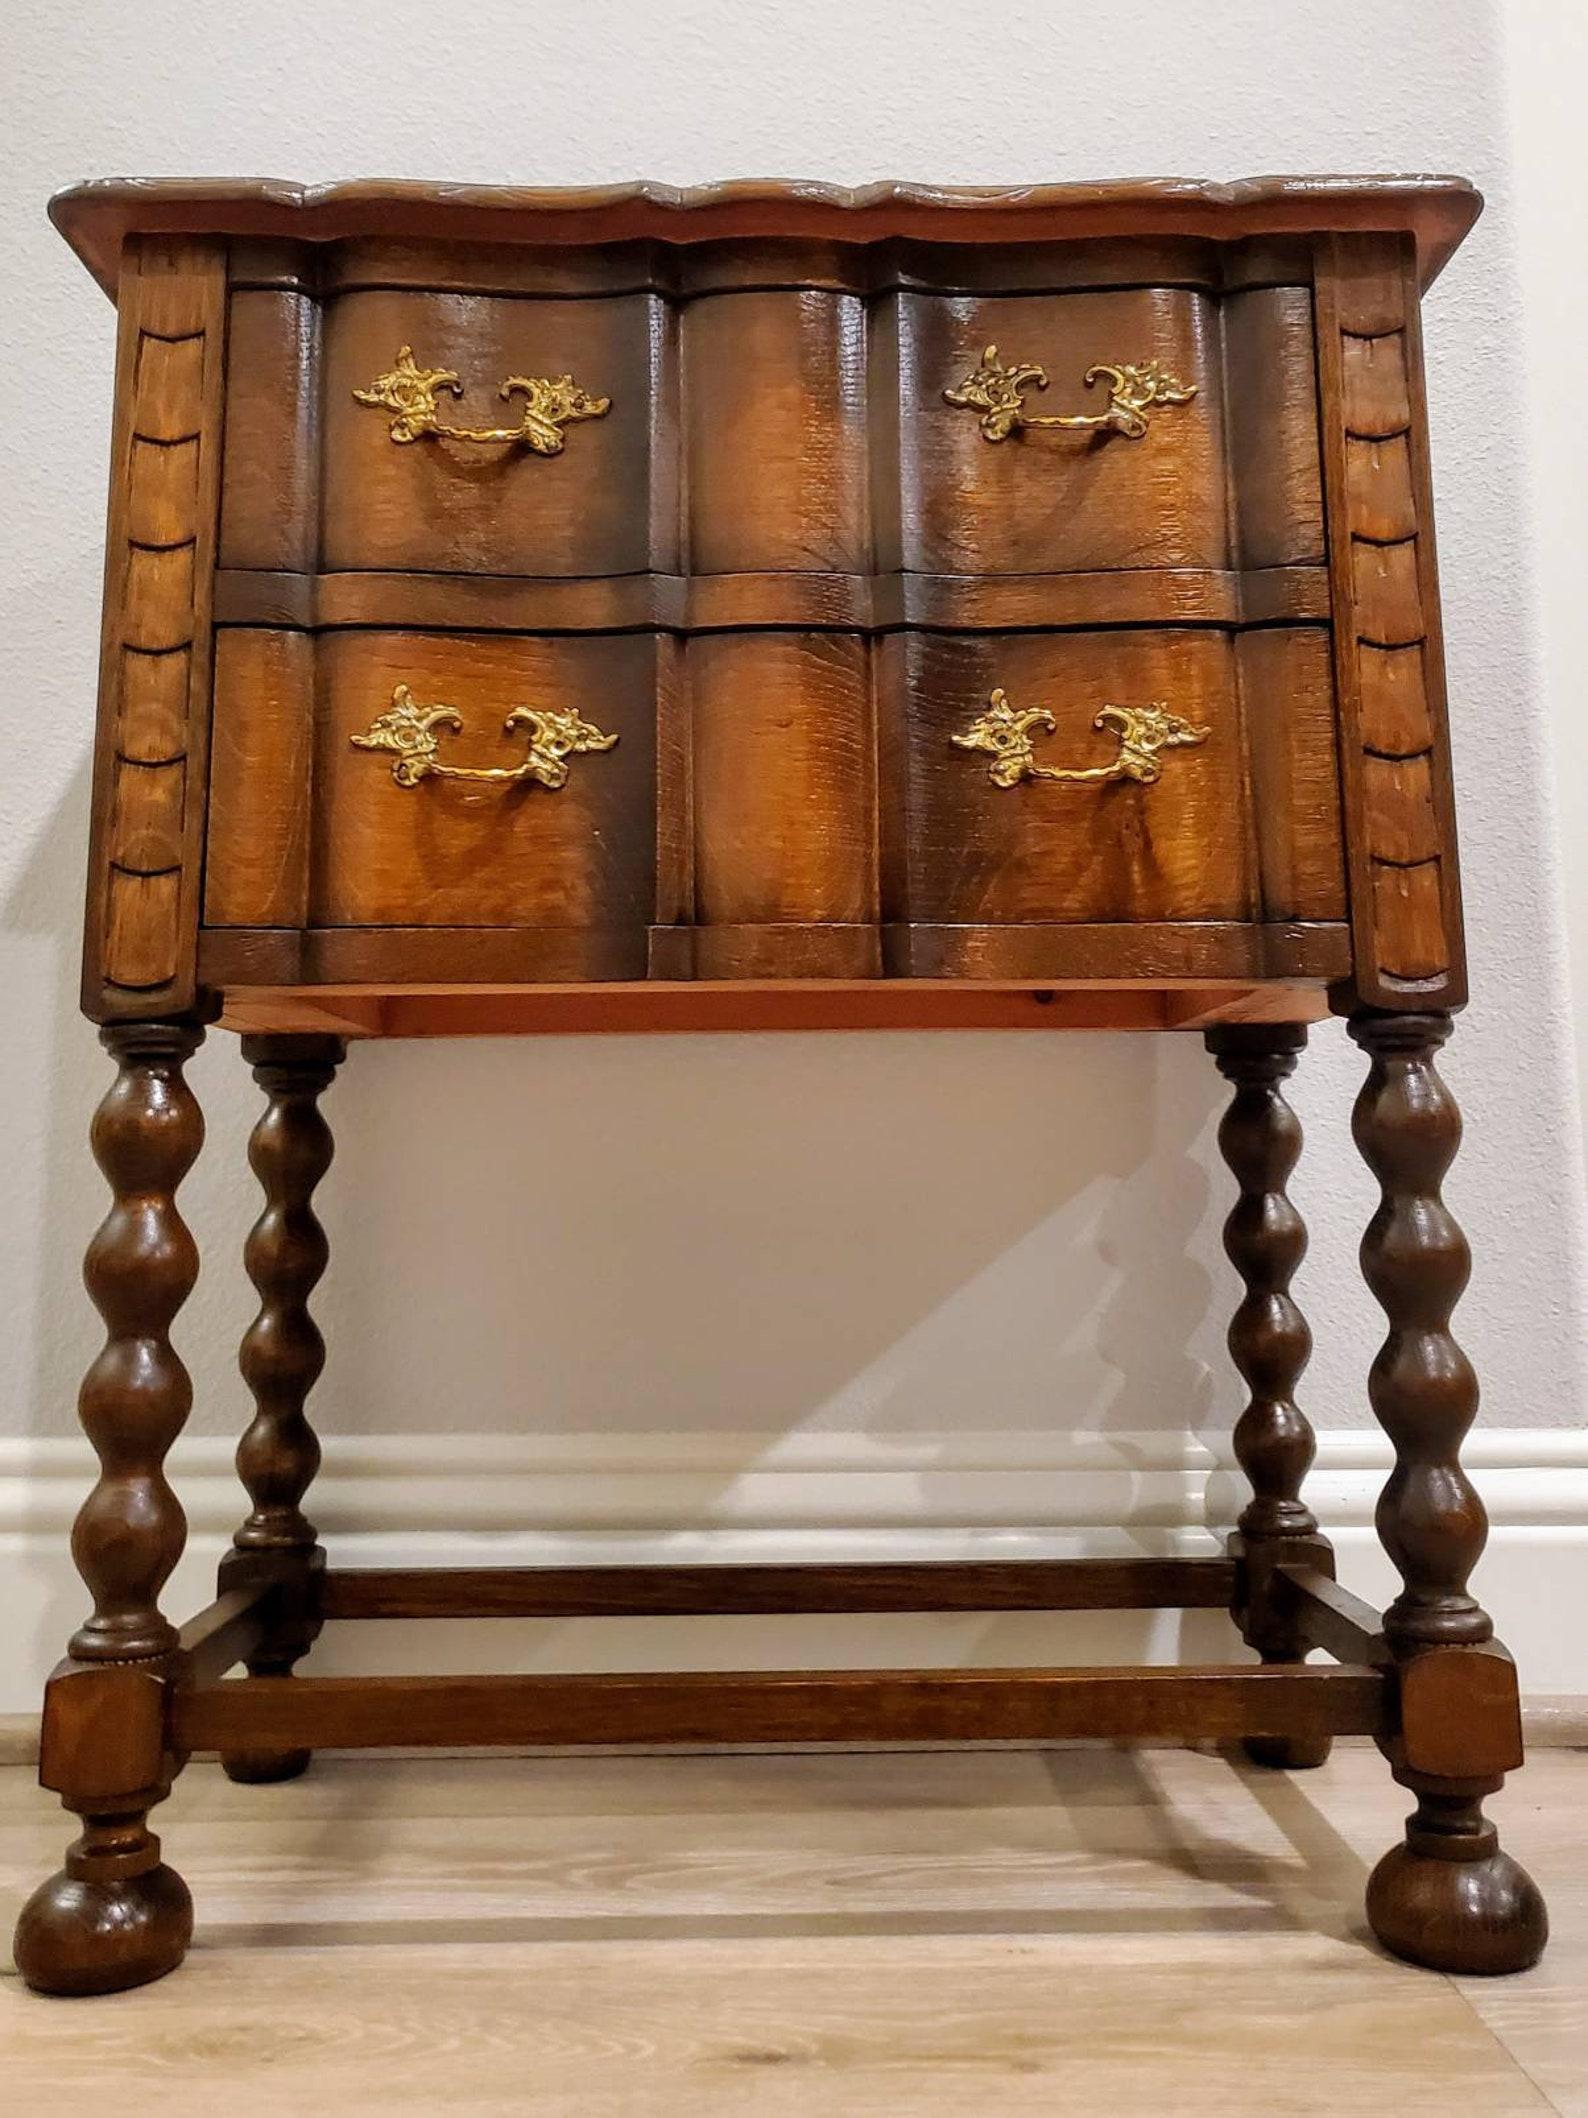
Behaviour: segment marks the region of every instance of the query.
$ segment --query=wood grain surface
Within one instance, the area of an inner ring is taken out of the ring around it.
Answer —
[[[739,180],[684,189],[649,181],[547,190],[365,179],[312,188],[278,180],[98,180],[75,185],[51,200],[51,218],[106,289],[114,290],[123,240],[129,231],[212,230],[222,235],[318,242],[374,237],[552,245],[605,245],[650,237],[674,244],[771,235],[841,241],[1028,242],[1183,236],[1232,241],[1335,229],[1405,229],[1415,242],[1422,285],[1431,281],[1483,209],[1481,194],[1460,177],[1414,175],[1369,177],[1262,177],[1229,184],[1173,179],[976,188],[882,181],[854,191],[814,181]]]
[[[896,296],[900,463],[903,489],[900,564],[911,571],[965,575],[1187,566],[1223,567],[1230,551],[1217,306],[1205,296],[1170,287],[994,298],[912,295]],[[946,404],[942,393],[976,367],[990,342],[1006,363],[1039,362],[1050,376],[1048,390],[1027,392],[1031,413],[1099,413],[1107,408],[1106,386],[1083,388],[1082,377],[1093,364],[1158,361],[1199,393],[1189,405],[1157,408],[1141,441],[1106,433],[1029,429],[989,444],[974,412]]]
[[[866,321],[864,305],[856,297],[820,289],[796,288],[725,295],[693,301],[682,310],[681,339],[689,561],[693,571],[865,570],[871,554],[867,514]]]
[[[638,938],[652,915],[655,863],[655,642],[647,635],[539,639],[520,635],[433,635],[360,632],[327,634],[319,641],[319,717],[315,745],[311,920],[328,925],[538,927],[577,931],[631,927]],[[465,766],[506,769],[521,762],[528,737],[502,731],[507,712],[520,705],[571,708],[618,741],[612,750],[573,756],[563,788],[428,780],[408,790],[393,783],[388,756],[355,749],[349,739],[388,707],[397,684],[409,684],[417,701],[455,705],[465,729],[442,737],[445,760]]]
[[[1320,245],[1318,342],[1336,624],[1333,630],[1346,826],[1351,866],[1356,995],[1363,1004],[1380,1007],[1460,1007],[1466,982],[1418,309],[1413,256],[1402,240],[1377,236]]]
[[[881,643],[878,691],[883,757],[884,904],[887,917],[911,923],[972,923],[1243,920],[1257,913],[1248,790],[1231,637],[1219,631],[1186,630],[958,636],[915,632],[889,636]],[[1118,743],[1091,723],[1102,705],[1159,703],[1210,734],[1205,744],[1166,752],[1157,784],[993,784],[985,757],[957,747],[952,739],[976,718],[997,686],[1017,709],[1047,707],[1059,722],[1054,734],[1038,736],[1041,762],[1064,767],[1107,765]]]
[[[204,821],[211,643],[210,613],[220,481],[225,290],[223,251],[212,242],[151,239],[131,245],[120,316],[88,889],[85,919],[82,1000],[89,1018],[102,1021],[189,1009],[196,998],[194,967]]]
[[[20,2108],[89,2109],[110,2098],[131,2118],[210,2118],[219,2107],[284,2118],[324,2105],[362,2114],[522,2111],[527,2082],[547,2118],[803,2118],[820,2102],[853,2118],[1082,2111],[1282,2112],[1296,2118],[1378,2109],[1401,2118],[1511,2118],[1588,2109],[1588,1863],[1578,1825],[1588,1758],[1570,1751],[1538,1754],[1508,1830],[1531,1864],[1555,1877],[1561,1915],[1552,1958],[1524,1979],[1454,1981],[1394,1964],[1363,1938],[1354,1906],[1398,1805],[1372,1748],[1348,1742],[1303,1781],[1177,1751],[632,1758],[325,1761],[291,1788],[235,1788],[210,1764],[191,1768],[168,1806],[209,1935],[178,1975],[111,2003],[65,2008],[0,1981],[8,2092]],[[0,1889],[32,1875],[59,1826],[26,1770],[0,1777]]]
[[[677,504],[669,477],[670,451],[652,446],[653,409],[658,401],[669,325],[658,302],[640,293],[606,300],[509,300],[424,292],[374,290],[341,296],[325,307],[323,377],[324,487],[321,563],[327,571],[393,568],[429,572],[582,576],[676,569]],[[567,428],[563,453],[543,458],[515,445],[425,439],[405,445],[392,442],[389,416],[352,396],[390,368],[406,343],[421,366],[456,370],[466,394],[443,402],[454,425],[487,428],[516,422],[518,400],[504,405],[497,390],[507,376],[571,376],[589,393],[611,398],[608,413]]]

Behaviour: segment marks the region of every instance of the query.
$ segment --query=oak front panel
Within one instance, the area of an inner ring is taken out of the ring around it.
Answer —
[[[323,400],[324,477],[321,563],[324,568],[578,576],[676,569],[676,513],[662,449],[652,448],[669,327],[662,302],[644,292],[602,299],[493,298],[466,294],[368,290],[333,298],[324,309]],[[390,412],[359,403],[353,394],[392,369],[404,344],[421,367],[457,371],[464,395],[440,398],[441,417],[458,428],[516,426],[524,400],[497,395],[506,377],[572,377],[588,394],[611,399],[607,413],[567,425],[562,453],[545,457],[515,443],[478,443],[431,436],[403,444],[392,440]]]
[[[318,564],[320,444],[319,419],[321,308],[312,296],[296,288],[234,290],[229,302],[226,401],[219,564],[224,567],[312,574]]]
[[[1163,630],[1096,633],[942,635],[906,632],[882,642],[879,709],[884,725],[885,916],[894,921],[952,924],[1244,921],[1258,911],[1254,851],[1233,641],[1224,630]],[[1203,742],[1162,752],[1158,782],[1067,783],[1029,779],[1008,787],[994,783],[991,756],[956,745],[1001,687],[1015,709],[1047,708],[1058,726],[1033,738],[1039,764],[1063,769],[1105,766],[1120,752],[1117,737],[1091,724],[1103,706],[1161,704],[1207,735]]]
[[[1346,862],[1330,633],[1321,626],[1260,628],[1238,634],[1235,642],[1260,877],[1262,913],[1270,921],[1335,922],[1348,917]]]
[[[1322,565],[1328,560],[1323,501],[1313,295],[1308,285],[1258,286],[1225,296],[1222,306],[1227,430],[1238,564],[1245,569]]]
[[[869,565],[865,307],[858,296],[815,287],[725,293],[693,300],[682,311],[682,363],[690,567],[699,573],[801,570],[864,573]]]
[[[309,920],[313,926],[355,925],[578,928],[596,935],[632,934],[638,972],[655,893],[656,639],[649,635],[554,638],[341,632],[318,639]],[[516,767],[528,752],[525,731],[504,732],[503,721],[513,707],[571,709],[617,744],[570,757],[563,787],[428,777],[408,788],[394,782],[392,755],[355,747],[351,740],[388,708],[396,686],[408,685],[416,702],[456,707],[464,728],[440,730],[440,756],[447,765],[489,769]]]
[[[896,336],[901,509],[899,554],[882,561],[920,572],[955,575],[1227,566],[1230,557],[1218,305],[1208,294],[1151,287],[1060,295],[993,296],[902,294],[891,298],[879,327],[883,345]],[[1159,363],[1198,393],[1187,404],[1156,407],[1141,440],[1110,433],[1027,428],[995,443],[983,436],[977,412],[945,402],[944,390],[960,385],[994,343],[1004,364],[1039,363],[1049,375],[1049,388],[1026,391],[1025,408],[1033,415],[1105,412],[1107,383],[1083,388],[1082,376],[1096,363]]]
[[[812,630],[702,634],[687,640],[683,658],[692,738],[694,969],[698,977],[868,977],[881,969],[877,935],[876,802],[869,643],[856,635]]]

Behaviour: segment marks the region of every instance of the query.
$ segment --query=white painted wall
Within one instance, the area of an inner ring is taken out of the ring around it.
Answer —
[[[1588,132],[1583,123],[1583,91],[1588,82],[1588,11],[1570,0],[1511,0],[1507,20],[1512,59],[1508,72],[1521,294],[1518,352],[1529,390],[1524,422],[1531,470],[1532,563],[1540,624],[1542,694],[1548,705],[1549,776],[1559,832],[1568,918],[1567,939],[1579,1083],[1588,1086],[1588,668],[1582,650],[1581,616],[1585,559],[1588,555],[1588,421],[1573,416],[1562,391],[1563,372],[1583,345],[1588,322],[1582,261],[1588,253]],[[1580,1098],[1581,1115],[1588,1121],[1587,1093]]]
[[[1588,1648],[1561,1616],[1588,1588],[1582,1209],[1575,1100],[1528,448],[1522,364],[1550,279],[1517,230],[1505,50],[1537,48],[1490,0],[1317,6],[1252,0],[1143,15],[1126,41],[1095,7],[974,14],[960,0],[584,2],[534,12],[501,0],[442,15],[432,5],[12,0],[0,28],[8,143],[0,175],[8,414],[0,426],[8,770],[0,780],[0,939],[5,1065],[0,1521],[11,1620],[0,1639],[0,1710],[27,1706],[81,1599],[63,1561],[62,1519],[87,1477],[71,1403],[97,1335],[76,1271],[103,1197],[82,1141],[106,1068],[74,1006],[113,333],[110,309],[43,221],[45,195],[83,174],[401,175],[530,182],[764,174],[992,181],[1134,174],[1449,168],[1477,179],[1491,207],[1431,301],[1427,331],[1475,993],[1447,1065],[1471,1127],[1450,1191],[1478,1253],[1461,1329],[1486,1381],[1487,1477],[1499,1525],[1483,1583],[1537,1690],[1588,1693]],[[1233,1481],[1206,1465],[1238,1399],[1221,1341],[1233,1290],[1217,1244],[1227,1188],[1210,1140],[1219,1087],[1196,1039],[873,1037],[401,1045],[357,1051],[330,1105],[342,1152],[323,1199],[337,1258],[319,1306],[334,1352],[317,1404],[330,1458],[320,1516],[347,1552],[473,1549],[519,1525],[516,1549],[656,1549],[670,1528],[723,1549],[896,1549],[917,1521],[943,1549],[1013,1520],[1035,1539],[1090,1546],[1120,1516],[1137,1546],[1182,1540],[1232,1513]],[[1295,1189],[1315,1236],[1300,1290],[1320,1340],[1306,1399],[1327,1440],[1322,1492],[1377,1593],[1365,1522],[1380,1463],[1361,1384],[1380,1324],[1354,1263],[1373,1189],[1347,1138],[1359,1060],[1333,1025],[1318,1034],[1298,1097],[1312,1145]],[[186,1465],[199,1538],[177,1600],[194,1595],[234,1504],[215,1472],[245,1411],[232,1353],[251,1308],[237,1253],[256,1206],[242,1151],[255,1100],[230,1039],[218,1038],[193,1067],[212,1137],[184,1199],[208,1262],[178,1335],[199,1392]],[[935,1629],[849,1626],[838,1653],[994,1654],[1037,1632],[968,1621]],[[722,1627],[704,1649],[720,1661],[774,1652],[794,1637]],[[1534,124],[1536,79],[1518,107],[1528,195],[1550,188]],[[1569,407],[1575,353],[1559,339],[1536,379]],[[1546,574],[1564,641],[1580,564]],[[591,1644],[569,1631],[514,1655],[572,1660]],[[361,1650],[412,1659],[415,1645],[362,1636]],[[678,1650],[652,1632],[623,1643],[647,1658]],[[1147,1652],[1171,1651],[1174,1626],[1148,1627]],[[1076,1623],[1064,1638],[1098,1649],[1105,1630]],[[430,1651],[480,1661],[472,1635]]]

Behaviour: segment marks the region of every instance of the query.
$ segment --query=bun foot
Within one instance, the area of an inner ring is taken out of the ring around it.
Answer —
[[[1367,1884],[1366,1907],[1370,1927],[1387,1950],[1408,1961],[1441,1972],[1472,1975],[1497,1975],[1523,1971],[1539,1961],[1548,1937],[1548,1917],[1541,1893],[1523,1868],[1497,1847],[1476,1859],[1452,1859],[1403,1845],[1393,1849],[1379,1863]]]
[[[159,1861],[140,1874],[95,1880],[72,1873],[69,1854],[67,1867],[45,1882],[24,1905],[16,1930],[15,1959],[23,1980],[36,1992],[83,1997],[135,1987],[163,1976],[180,1965],[193,1935],[193,1906],[188,1888],[177,1872]]]
[[[1277,1770],[1310,1770],[1321,1766],[1329,1759],[1333,1738],[1325,1736],[1249,1737],[1242,1739],[1241,1746],[1248,1760],[1259,1767]]]
[[[287,1781],[301,1776],[310,1764],[312,1752],[307,1748],[276,1751],[230,1751],[221,1753],[220,1762],[227,1777],[238,1784],[268,1784]]]

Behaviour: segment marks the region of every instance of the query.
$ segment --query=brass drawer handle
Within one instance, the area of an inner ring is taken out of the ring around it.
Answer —
[[[965,732],[950,736],[957,747],[991,756],[988,776],[999,788],[1012,789],[1027,779],[1100,784],[1128,780],[1144,786],[1156,783],[1162,775],[1161,751],[1173,748],[1199,746],[1208,740],[1211,729],[1192,725],[1157,701],[1139,708],[1106,703],[1094,716],[1093,728],[1115,730],[1120,748],[1111,764],[1082,768],[1053,768],[1037,764],[1031,731],[1038,727],[1052,734],[1056,729],[1056,718],[1048,708],[1015,709],[1001,687],[990,692],[988,705]]]
[[[352,747],[393,754],[392,778],[399,787],[414,788],[427,777],[505,784],[532,781],[554,791],[567,784],[570,755],[611,750],[619,739],[584,721],[576,711],[517,707],[505,717],[504,731],[530,730],[529,752],[519,766],[496,768],[469,768],[440,763],[438,728],[463,729],[462,715],[449,704],[419,705],[406,683],[394,688],[391,706],[374,720],[364,733],[350,736]]]
[[[517,426],[482,428],[457,427],[442,420],[437,407],[441,391],[460,398],[464,391],[455,371],[419,368],[408,345],[400,346],[394,367],[367,389],[352,390],[357,403],[391,412],[390,439],[404,445],[430,436],[471,443],[505,443],[522,445],[542,457],[560,454],[565,447],[564,427],[570,423],[602,417],[610,410],[611,398],[591,396],[567,374],[556,378],[509,376],[497,392],[504,401],[518,393],[527,398]]]
[[[1089,389],[1105,378],[1110,392],[1107,410],[1093,415],[1037,415],[1026,412],[1022,393],[1029,387],[1048,388],[1047,370],[1035,363],[1003,364],[995,344],[986,345],[979,364],[961,382],[942,393],[949,404],[978,412],[982,438],[995,444],[1026,428],[1050,427],[1081,431],[1107,431],[1138,441],[1147,434],[1149,409],[1158,405],[1185,405],[1198,394],[1197,386],[1183,383],[1157,361],[1135,364],[1096,363],[1085,372],[1082,383]]]

